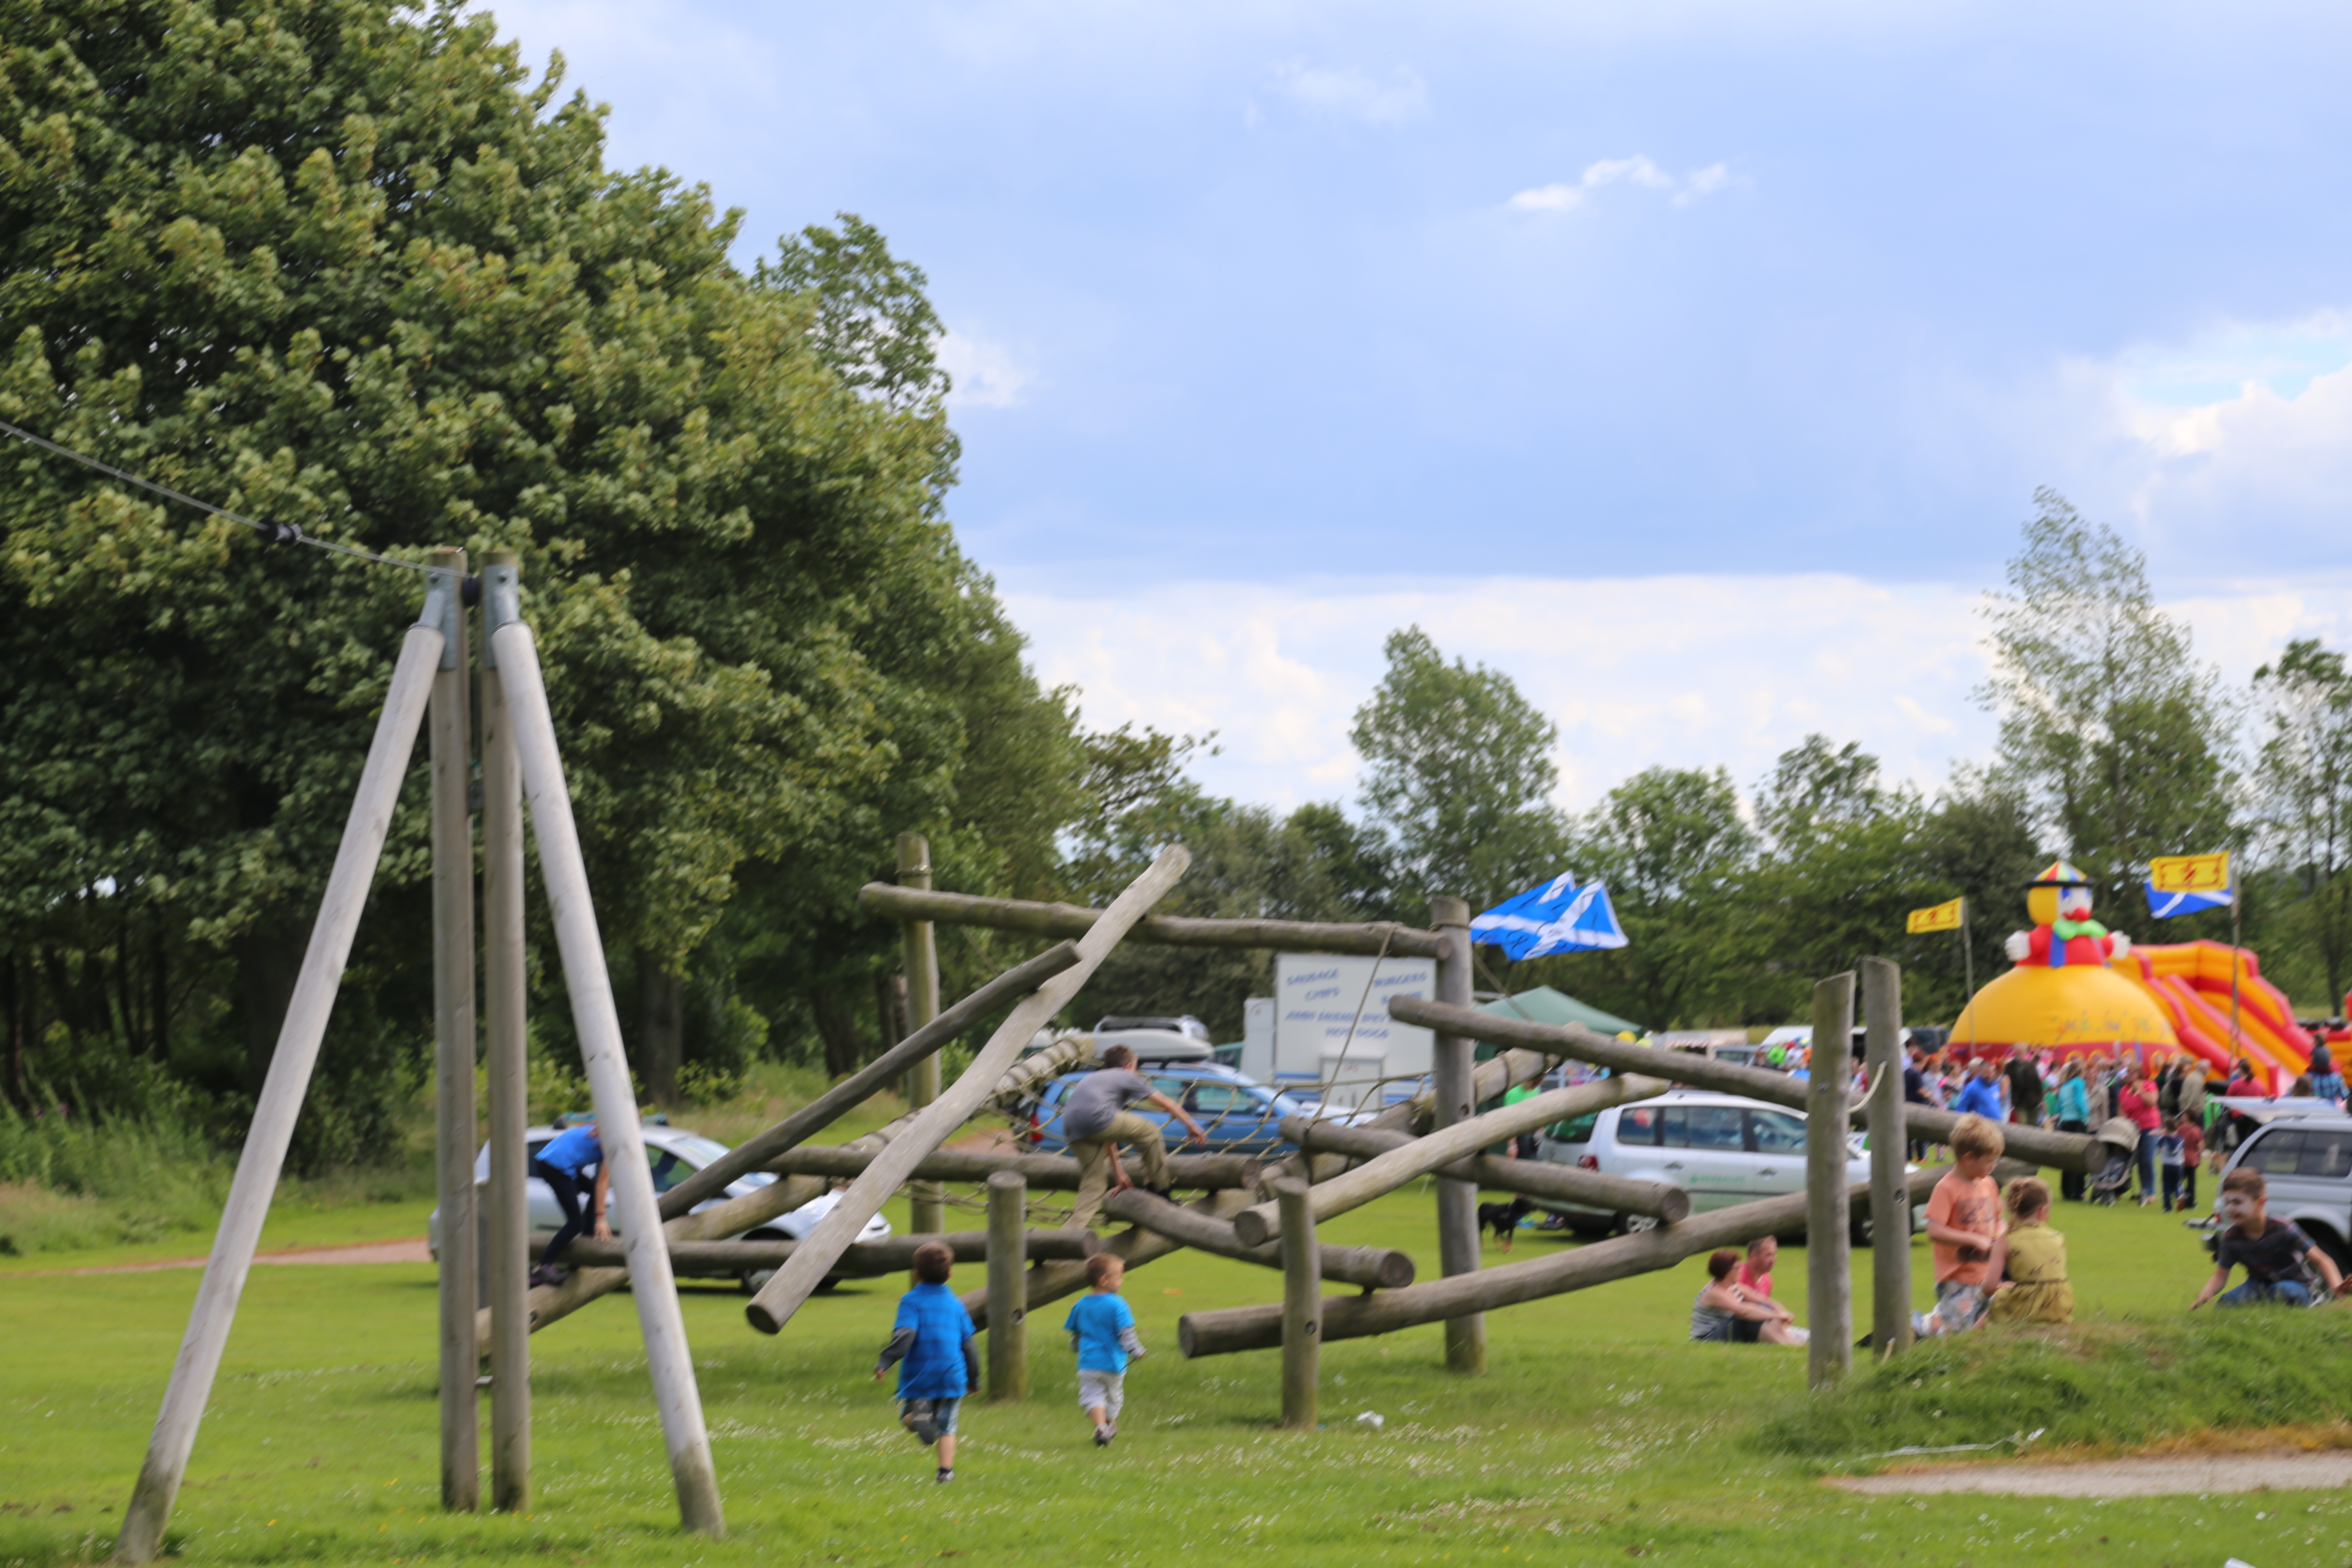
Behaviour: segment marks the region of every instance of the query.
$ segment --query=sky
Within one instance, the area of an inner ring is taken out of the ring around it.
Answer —
[[[561,49],[571,84],[609,106],[612,163],[664,165],[744,214],[742,260],[842,210],[861,214],[929,276],[965,457],[950,510],[964,550],[994,577],[1047,682],[1076,685],[1087,721],[1219,734],[1198,773],[1213,790],[1281,806],[1351,796],[1359,763],[1346,736],[1396,627],[1420,623],[1446,654],[1505,669],[1559,726],[1560,805],[1579,810],[1642,766],[1725,766],[1747,784],[1811,731],[1860,742],[1926,788],[1991,750],[1980,610],[2044,485],[2145,552],[2155,585],[2224,679],[2242,681],[2289,636],[2352,637],[2352,95],[2342,89],[2352,11],[2316,5],[1453,4],[799,4],[772,0],[511,0],[490,9],[534,64]]]

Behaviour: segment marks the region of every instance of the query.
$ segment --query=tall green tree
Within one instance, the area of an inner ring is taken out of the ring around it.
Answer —
[[[1412,889],[1411,908],[1418,914],[1430,895],[1454,892],[1479,909],[1557,874],[1565,838],[1565,817],[1549,799],[1559,777],[1551,759],[1558,728],[1522,696],[1507,674],[1457,659],[1450,664],[1418,626],[1391,633],[1383,646],[1389,664],[1381,682],[1356,715],[1349,738],[1366,763],[1360,795],[1369,820],[1391,837],[1398,876]]]
[[[2215,671],[2195,662],[2189,630],[2156,606],[2141,555],[2105,526],[2086,522],[2056,491],[2036,491],[2037,515],[2024,526],[2022,547],[2007,567],[2007,588],[1988,604],[1995,670],[1979,698],[2000,717],[2000,765],[2042,817],[2046,831],[2094,882],[2105,910],[2120,912],[2139,889],[2151,857],[2221,847],[2232,838],[2231,737],[2236,716]]]
[[[2294,639],[2277,659],[2258,668],[2253,684],[2265,731],[2257,777],[2270,850],[2301,895],[2289,915],[2311,947],[2331,1008],[2341,1006],[2352,962],[2352,674],[2342,653],[2326,648],[2316,639]]]
[[[1571,852],[1578,872],[1605,880],[1629,943],[1624,948],[1566,960],[1590,979],[1572,987],[1579,995],[1653,1028],[1712,1022],[1721,1016],[1732,997],[1744,951],[1742,887],[1756,845],[1727,771],[1652,767],[1623,781],[1577,822]]]

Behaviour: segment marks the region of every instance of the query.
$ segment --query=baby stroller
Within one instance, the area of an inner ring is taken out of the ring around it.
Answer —
[[[2115,1117],[2103,1123],[2094,1135],[2095,1151],[2104,1151],[2104,1165],[2092,1173],[2086,1194],[2088,1202],[2111,1207],[2130,1184],[2134,1167],[2133,1158],[2141,1133],[2127,1118]]]

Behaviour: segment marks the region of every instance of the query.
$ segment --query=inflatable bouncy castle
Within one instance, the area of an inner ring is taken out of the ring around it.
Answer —
[[[2231,948],[2211,942],[2139,946],[2091,918],[2091,889],[2076,869],[2062,859],[2043,870],[2026,889],[2031,930],[2011,934],[2007,948],[2016,966],[1979,989],[1951,1028],[1951,1042],[1974,1049],[2129,1053],[2142,1058],[2187,1050],[2219,1073],[2231,1064]],[[2238,948],[2238,1052],[2280,1093],[2306,1066],[2315,1040],[2296,1024],[2286,998],[2263,977],[2254,953]]]

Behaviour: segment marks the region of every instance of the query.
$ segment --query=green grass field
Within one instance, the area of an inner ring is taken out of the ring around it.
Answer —
[[[173,1521],[174,1549],[188,1562],[856,1563],[961,1557],[1025,1564],[1272,1557],[1307,1563],[1592,1563],[1634,1556],[1697,1563],[2179,1563],[2352,1562],[2352,1510],[2330,1492],[2091,1503],[1969,1498],[1864,1501],[1820,1483],[1859,1454],[1921,1439],[1984,1442],[2035,1424],[2090,1386],[2132,1440],[2232,1419],[2230,1399],[2197,1395],[2166,1370],[2208,1334],[2215,1364],[2231,1365],[2233,1344],[2292,1339],[2284,1362],[2308,1376],[2243,1380],[2239,1424],[2328,1421],[2352,1361],[2337,1311],[2256,1326],[2179,1319],[2205,1258],[2177,1219],[2141,1210],[2063,1212],[2095,1371],[2080,1378],[2000,1377],[2003,1368],[2087,1365],[2066,1343],[1980,1339],[1962,1355],[1940,1346],[1822,1406],[1803,1394],[1801,1352],[1688,1344],[1686,1314],[1699,1264],[1491,1316],[1489,1373],[1473,1380],[1444,1372],[1437,1328],[1332,1345],[1324,1355],[1325,1430],[1276,1432],[1276,1352],[1185,1363],[1174,1352],[1181,1311],[1274,1299],[1273,1273],[1187,1252],[1135,1272],[1128,1291],[1154,1354],[1133,1372],[1118,1444],[1097,1452],[1076,1409],[1058,1308],[1040,1313],[1031,1333],[1029,1403],[968,1407],[958,1480],[942,1489],[868,1373],[900,1284],[871,1280],[815,1300],[779,1339],[752,1335],[731,1290],[690,1289],[686,1307],[732,1530],[724,1543],[680,1538],[628,1300],[609,1299],[533,1340],[537,1501],[529,1518],[438,1513],[431,1270],[418,1266],[257,1268]],[[0,1278],[0,1563],[92,1562],[110,1547],[198,1277],[185,1271]],[[1330,1239],[1402,1246],[1431,1268],[1435,1244],[1427,1200],[1407,1193],[1328,1225]],[[395,1204],[344,1219],[337,1240],[407,1217]],[[320,1210],[274,1221],[273,1237],[325,1236]],[[1780,1290],[1802,1303],[1804,1254],[1787,1250]],[[1867,1323],[1867,1254],[1861,1255],[1856,1314]],[[2075,1409],[2070,1435],[2110,1430]],[[1563,1244],[1526,1232],[1519,1257]],[[2140,1356],[2137,1323],[2162,1343]]]

